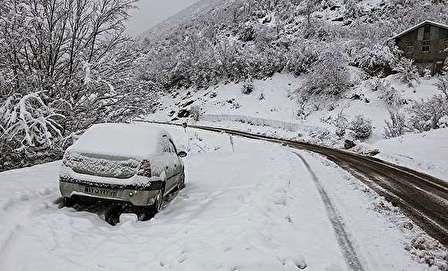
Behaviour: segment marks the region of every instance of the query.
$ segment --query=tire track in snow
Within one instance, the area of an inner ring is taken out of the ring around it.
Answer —
[[[325,206],[327,213],[336,235],[337,241],[341,249],[346,262],[350,270],[355,271],[365,271],[364,267],[363,267],[354,247],[345,229],[343,221],[338,211],[333,204],[330,199],[319,179],[303,156],[298,153],[294,152],[294,154],[298,156],[305,166],[309,172]]]

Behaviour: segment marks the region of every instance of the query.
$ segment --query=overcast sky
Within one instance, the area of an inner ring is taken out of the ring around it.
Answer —
[[[137,5],[139,9],[132,12],[132,16],[128,25],[128,32],[133,35],[137,35],[148,30],[153,26],[161,22],[171,16],[182,10],[192,4],[199,0],[139,0],[136,5]]]

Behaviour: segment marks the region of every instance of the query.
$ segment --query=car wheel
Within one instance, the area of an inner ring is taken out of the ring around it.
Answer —
[[[62,199],[61,197],[59,204],[59,208],[69,207],[69,208],[74,206],[76,202],[75,201],[73,198],[69,197],[63,197]]]
[[[113,226],[117,225],[120,221],[120,218],[122,210],[121,208],[117,206],[113,206],[113,207],[108,208],[105,213],[105,221],[111,225]]]
[[[156,196],[155,201],[152,207],[154,214],[158,213],[162,208],[163,200],[163,190],[159,190],[159,192]]]

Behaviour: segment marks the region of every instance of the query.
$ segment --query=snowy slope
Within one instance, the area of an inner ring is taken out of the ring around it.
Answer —
[[[381,151],[378,157],[395,163],[409,167],[415,168],[420,171],[425,172],[448,182],[448,127],[419,134],[410,134],[396,138],[383,140],[376,142],[373,146]]]
[[[277,145],[233,138],[234,152],[228,136],[188,130],[186,135],[182,129],[168,128],[178,143],[191,152],[186,161],[187,187],[153,219],[147,222],[136,222],[134,215],[123,215],[120,224],[115,227],[109,226],[95,214],[66,208],[59,210],[53,202],[59,195],[57,189],[57,163],[0,173],[0,271],[27,270],[39,271],[64,270],[269,270],[297,270],[306,266],[306,270],[327,271],[348,270],[324,203],[318,192],[315,180],[320,183],[338,212],[357,255],[365,270],[427,270],[426,266],[413,260],[420,259],[403,248],[421,233],[415,226],[412,230],[402,226],[409,222],[395,210],[386,208],[383,202],[339,168],[318,156],[300,152],[308,167],[290,149]]]
[[[384,139],[384,132],[385,122],[389,117],[387,106],[382,97],[383,93],[379,91],[372,91],[369,85],[372,80],[367,80],[355,88],[350,90],[340,98],[323,97],[304,103],[297,98],[300,93],[304,83],[304,77],[296,77],[290,74],[276,74],[271,78],[264,80],[254,80],[255,91],[247,96],[241,93],[242,83],[234,83],[222,84],[206,89],[190,89],[177,91],[161,98],[155,113],[148,116],[147,119],[164,120],[178,120],[180,112],[184,109],[190,110],[194,108],[200,111],[200,122],[217,120],[219,125],[224,121],[232,121],[227,127],[235,126],[237,122],[257,122],[256,119],[265,119],[265,127],[281,128],[273,122],[283,122],[287,130],[295,132],[291,137],[300,133],[304,136],[303,141],[317,133],[328,133],[327,140],[333,143],[332,139],[338,138],[334,133],[337,128],[335,124],[339,114],[343,114],[350,122],[356,115],[362,115],[373,122],[374,131],[368,142],[374,142]],[[437,79],[423,79],[419,85],[411,87],[399,82],[393,75],[384,80],[392,86],[401,98],[408,102],[403,109],[403,113],[414,102],[431,97],[439,92],[434,85]],[[303,111],[306,114],[298,114]]]

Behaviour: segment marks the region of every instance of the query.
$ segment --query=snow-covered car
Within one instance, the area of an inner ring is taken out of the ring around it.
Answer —
[[[146,124],[99,124],[91,127],[65,152],[60,171],[59,185],[64,205],[68,206],[72,205],[79,199],[90,199],[115,202],[121,204],[139,208],[143,211],[158,212],[162,206],[163,198],[172,191],[182,189],[185,185],[184,165],[181,159],[187,155],[184,151],[178,152],[171,136],[165,131],[157,127]]]

